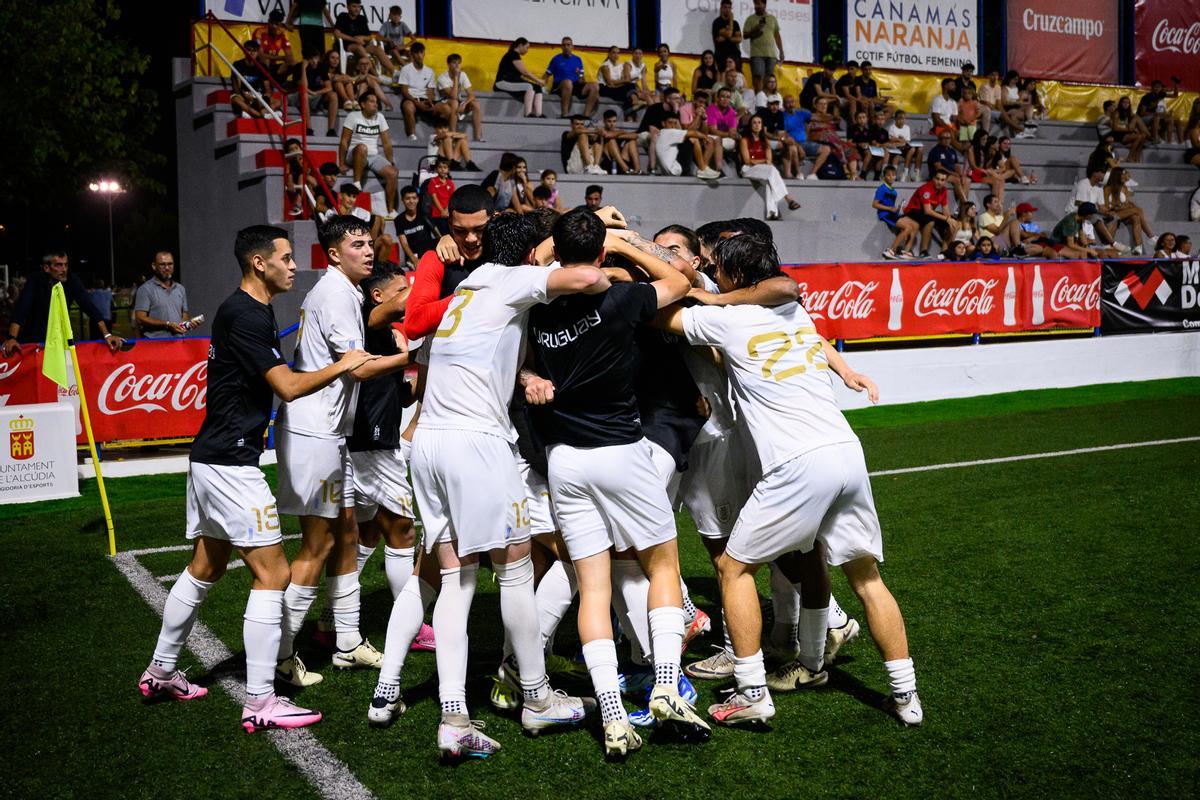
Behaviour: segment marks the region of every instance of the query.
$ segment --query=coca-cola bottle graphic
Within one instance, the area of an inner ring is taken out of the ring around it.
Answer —
[[[898,268],[893,268],[889,299],[889,318],[887,328],[892,331],[900,331],[902,324],[902,316],[904,301],[903,290]]]
[[[1039,325],[1043,324],[1045,320],[1044,307],[1044,289],[1042,279],[1040,272],[1040,265],[1035,265],[1031,296],[1033,305],[1032,316],[1032,325]]]
[[[1015,313],[1016,299],[1016,285],[1014,268],[1009,265],[1007,280],[1003,297],[1003,308],[1004,312],[1003,321],[1004,326],[1008,327],[1012,327],[1016,325],[1016,317]]]

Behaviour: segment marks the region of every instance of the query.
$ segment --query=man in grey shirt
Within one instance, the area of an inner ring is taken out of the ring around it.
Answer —
[[[142,284],[137,290],[134,303],[134,318],[144,338],[169,338],[182,335],[186,332],[180,324],[188,319],[186,291],[182,285],[173,281],[174,267],[174,257],[170,251],[163,250],[156,253],[152,265],[155,277]]]

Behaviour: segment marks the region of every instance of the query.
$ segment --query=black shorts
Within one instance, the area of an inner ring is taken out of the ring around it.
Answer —
[[[584,93],[584,88],[586,84],[586,78],[578,81],[573,81],[572,92],[572,96],[577,97],[582,97]],[[563,81],[555,81],[552,86],[550,93],[557,94]]]
[[[944,236],[948,229],[948,224],[945,220],[928,215],[919,210],[917,211],[908,211],[903,215],[917,222],[919,228],[924,228],[926,224],[933,222],[934,228],[940,235]]]

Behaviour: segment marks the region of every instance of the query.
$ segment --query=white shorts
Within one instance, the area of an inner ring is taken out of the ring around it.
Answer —
[[[679,488],[679,499],[688,510],[700,535],[706,538],[728,538],[732,532],[737,519],[756,482],[749,477],[746,453],[740,429],[736,428],[722,436],[694,444],[688,454],[688,469],[683,473]]]
[[[412,519],[414,515],[412,492],[408,482],[408,465],[400,448],[350,452],[350,461],[353,465],[352,486],[356,520],[362,522],[374,519],[380,505],[395,515]]]
[[[478,432],[421,428],[419,424],[412,443],[411,475],[416,502],[423,522],[425,551],[431,552],[435,543],[454,541],[459,557],[506,547],[530,539],[530,525],[525,487],[520,475],[514,446],[501,437]]]
[[[518,454],[517,463],[526,492],[531,535],[551,534],[558,530],[558,525],[550,495],[547,479],[530,466],[528,462]]]
[[[188,472],[186,494],[186,511],[187,539],[193,540],[201,536],[229,541],[238,548],[259,547],[281,543],[282,537],[276,502],[261,470],[256,465],[233,466],[190,463]]]
[[[665,488],[670,506],[675,507],[682,474],[678,471],[674,457],[663,447],[657,443],[646,439],[650,446],[653,464],[661,484]]]
[[[619,552],[631,549],[643,550],[676,538],[674,518],[659,475],[654,465],[651,444],[643,439],[635,443],[592,448],[578,448],[563,444],[552,445],[548,451],[551,495],[568,553],[573,561],[595,555],[614,545]]]
[[[760,480],[739,516],[726,548],[729,557],[748,564],[766,563],[792,551],[809,552],[818,538],[828,546],[828,564],[838,565],[866,556],[882,562],[882,538],[862,449],[857,441],[820,447],[781,464]]]
[[[346,483],[347,477],[353,475],[344,439],[322,439],[292,432],[279,426],[276,430],[276,446],[278,458],[278,506],[281,513],[300,516],[314,516],[336,520],[343,507],[353,507],[353,486]],[[348,493],[349,505],[345,502]],[[349,492],[343,491],[349,485]]]

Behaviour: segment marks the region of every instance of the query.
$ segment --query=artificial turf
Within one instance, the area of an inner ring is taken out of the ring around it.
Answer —
[[[1191,583],[1199,566],[1200,442],[1186,443],[878,477],[873,486],[885,536],[884,576],[904,611],[926,717],[924,728],[905,731],[879,709],[887,684],[880,657],[866,634],[843,651],[824,690],[775,697],[778,713],[770,733],[718,729],[709,744],[697,747],[651,741],[625,764],[605,764],[594,728],[527,739],[514,718],[492,713],[485,698],[499,646],[498,597],[489,571],[483,569],[471,629],[470,703],[505,749],[488,762],[439,765],[434,739],[437,711],[434,655],[411,654],[403,678],[410,711],[388,730],[369,729],[365,720],[374,673],[332,673],[327,658],[310,651],[308,662],[328,678],[298,697],[327,715],[312,731],[378,797],[663,797],[1193,797],[1200,793],[1200,713],[1194,658],[1200,600]],[[0,649],[0,731],[7,766],[0,793],[17,797],[311,797],[317,794],[262,736],[245,736],[237,726],[238,708],[220,690],[190,704],[143,704],[134,684],[154,645],[159,620],[103,555],[104,537],[94,485],[88,481],[79,499],[3,508],[0,517],[6,557],[0,565]],[[851,412],[873,470],[1200,435],[1200,380],[1181,380],[998,396]],[[184,476],[172,475],[109,481],[121,549],[181,543]],[[235,569],[212,591],[200,617],[234,652],[240,652],[241,618],[249,576]],[[715,615],[715,580],[686,513],[679,516],[683,570],[696,601]],[[364,632],[382,647],[390,601],[377,555],[364,574]],[[174,551],[140,559],[156,576],[179,572],[188,556]],[[833,590],[848,612],[862,619],[860,605],[837,574]],[[575,626],[560,629],[559,652],[570,654]],[[717,699],[717,685],[703,683],[700,706]],[[702,638],[688,658],[708,655]]]

